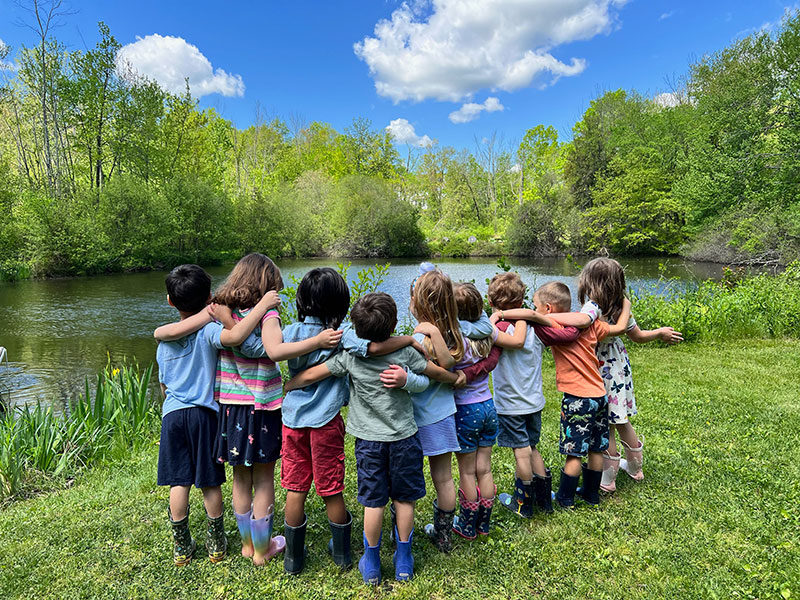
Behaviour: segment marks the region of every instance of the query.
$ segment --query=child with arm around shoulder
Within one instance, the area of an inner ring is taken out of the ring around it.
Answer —
[[[392,364],[442,380],[454,382],[457,376],[438,367],[407,346],[384,356],[362,357],[346,352],[340,352],[322,364],[313,366],[295,375],[285,386],[289,391],[309,386],[330,376],[343,377],[350,375],[350,398],[347,431],[356,437],[355,451],[358,474],[358,501],[364,508],[364,553],[358,565],[365,583],[376,584],[380,582],[380,550],[384,508],[391,498],[396,510],[396,529],[397,551],[395,555],[395,578],[407,581],[413,574],[413,558],[411,554],[415,501],[425,495],[422,449],[417,431],[411,398],[407,391],[382,385],[381,374]],[[367,340],[381,342],[390,336],[397,322],[397,310],[393,299],[385,293],[371,293],[361,298],[350,312],[356,335]]]

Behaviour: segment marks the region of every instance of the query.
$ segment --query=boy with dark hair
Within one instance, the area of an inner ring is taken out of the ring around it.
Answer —
[[[159,344],[156,357],[159,370],[159,379],[164,397],[158,465],[158,485],[170,486],[168,513],[173,532],[174,546],[173,558],[175,566],[186,566],[191,560],[196,545],[188,529],[189,492],[192,485],[202,490],[208,524],[205,544],[211,561],[218,562],[224,558],[228,546],[223,523],[223,507],[220,486],[225,480],[224,467],[216,463],[213,456],[213,446],[217,428],[218,407],[213,395],[217,363],[217,351],[223,347],[242,344],[268,310],[280,303],[277,294],[266,294],[249,316],[230,330],[224,330],[220,323],[209,323],[198,331],[178,340]],[[190,264],[176,267],[166,276],[167,302],[178,310],[182,320],[204,310],[210,298],[211,278],[200,266]]]
[[[595,351],[598,342],[606,337],[620,335],[625,332],[630,314],[630,302],[626,298],[616,326],[597,320],[581,331],[580,336],[572,343],[552,348],[556,369],[557,388],[564,394],[561,413],[560,452],[567,457],[555,499],[561,508],[573,507],[576,491],[588,504],[599,505],[599,488],[602,476],[603,452],[608,446],[608,408],[604,384],[599,372],[599,364]],[[507,312],[510,317],[523,319],[545,315],[561,325],[586,326],[587,315],[579,313],[569,313],[571,306],[571,294],[568,287],[560,282],[550,282],[540,287],[534,294],[534,311],[522,309]],[[582,471],[583,488],[577,488]],[[582,466],[582,459],[588,455],[588,464]]]
[[[355,451],[358,474],[358,500],[364,507],[364,554],[359,562],[359,569],[365,583],[376,584],[380,582],[380,550],[384,509],[391,497],[396,511],[396,528],[394,533],[397,544],[394,560],[396,579],[402,581],[412,578],[414,561],[411,552],[415,501],[425,495],[425,482],[423,472],[423,456],[413,412],[411,397],[405,389],[383,386],[381,374],[391,367],[406,367],[412,372],[455,384],[457,376],[435,365],[409,346],[382,356],[361,357],[343,351],[324,362],[295,375],[286,385],[286,391],[304,387],[332,375],[339,377],[350,376],[350,402],[346,431],[356,438]],[[350,316],[357,335],[372,342],[379,342],[390,338],[397,322],[397,310],[394,300],[386,293],[372,293],[364,296],[352,308]]]

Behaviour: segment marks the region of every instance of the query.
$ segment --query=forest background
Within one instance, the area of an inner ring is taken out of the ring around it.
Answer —
[[[607,91],[593,100],[567,142],[551,126],[533,124],[514,145],[497,138],[476,140],[474,151],[433,145],[400,153],[389,133],[358,117],[341,133],[324,123],[257,113],[250,128],[238,129],[212,109],[200,110],[188,87],[183,95],[170,94],[117,60],[119,45],[106,25],[99,23],[100,41],[93,49],[69,51],[52,34],[46,18],[34,30],[30,46],[19,48],[13,65],[7,61],[12,48],[0,45],[0,279],[160,268],[184,262],[215,263],[257,250],[272,256],[337,256],[368,257],[502,255],[544,256],[608,252],[618,255],[678,254],[703,261],[783,264],[800,257],[800,13],[793,12],[773,31],[759,31],[691,64],[669,93],[650,99],[634,91]]]

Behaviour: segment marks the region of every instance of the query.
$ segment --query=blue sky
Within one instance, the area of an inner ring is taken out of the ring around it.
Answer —
[[[496,134],[508,144],[516,144],[527,129],[541,123],[555,126],[562,138],[567,138],[591,99],[608,89],[634,89],[648,96],[670,91],[667,80],[686,74],[690,62],[760,28],[773,27],[792,4],[775,0],[676,2],[644,0],[416,0],[407,4],[389,0],[350,0],[306,2],[233,2],[221,10],[217,2],[189,2],[87,0],[68,4],[75,14],[64,17],[55,35],[70,48],[92,47],[98,39],[96,21],[105,20],[133,65],[170,86],[187,74],[202,107],[212,106],[241,128],[253,123],[258,106],[265,115],[329,123],[340,131],[361,115],[378,128],[395,121],[395,132],[408,143],[423,144],[436,139],[440,145],[473,148],[476,140]],[[33,33],[17,22],[28,17],[12,0],[0,0],[0,40],[13,47],[34,43]]]

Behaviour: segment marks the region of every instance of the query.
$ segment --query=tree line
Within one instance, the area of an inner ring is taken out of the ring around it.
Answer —
[[[173,95],[117,60],[120,45],[105,24],[99,23],[99,42],[89,50],[68,50],[52,34],[49,20],[58,14],[44,12],[38,18],[32,45],[17,48],[14,68],[8,66],[11,48],[0,48],[0,276],[7,278],[144,269],[190,261],[204,263],[230,259],[255,250],[274,256],[390,256],[510,254],[537,256],[609,251],[615,254],[676,254],[726,262],[785,262],[800,256],[800,18],[789,13],[775,32],[759,31],[693,63],[671,93],[648,99],[635,91],[608,91],[592,101],[567,142],[551,127],[537,124],[526,131],[519,142],[509,143],[495,137],[477,141],[473,150],[439,146],[411,148],[401,157],[390,134],[359,117],[341,132],[324,123],[257,113],[251,126],[241,130],[211,109],[200,109],[189,90]]]

